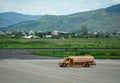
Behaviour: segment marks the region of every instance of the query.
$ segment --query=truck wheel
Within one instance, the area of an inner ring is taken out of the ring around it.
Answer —
[[[61,64],[60,67],[63,67]]]
[[[62,66],[65,67],[68,65],[64,63],[63,62]]]
[[[85,64],[85,67],[90,67],[90,64]]]

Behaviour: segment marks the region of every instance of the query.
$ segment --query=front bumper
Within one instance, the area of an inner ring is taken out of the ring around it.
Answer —
[[[58,63],[59,66],[62,67],[62,63]]]

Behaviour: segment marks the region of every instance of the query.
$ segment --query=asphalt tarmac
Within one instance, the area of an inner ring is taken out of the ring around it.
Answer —
[[[97,64],[96,66],[90,67],[89,68],[83,67],[69,67],[63,68],[59,67],[57,63],[60,61],[58,59],[54,60],[34,60],[19,60],[11,59],[13,60],[5,59],[4,60],[0,60],[0,83],[120,83],[120,60],[96,60]]]
[[[86,67],[70,67],[62,68],[58,66],[58,65],[60,58],[54,57],[53,57],[35,56],[30,54],[28,51],[24,50],[25,51],[17,50],[12,50],[8,49],[7,51],[5,50],[0,50],[0,83],[120,83],[120,60],[113,60],[107,59],[99,60],[95,60],[97,65],[88,68]]]

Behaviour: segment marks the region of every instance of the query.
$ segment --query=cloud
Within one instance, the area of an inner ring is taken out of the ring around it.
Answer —
[[[73,0],[75,1],[71,0],[0,0],[0,12],[17,12],[25,14],[34,14],[32,15],[38,14],[42,14],[40,15],[47,14],[62,15],[63,15],[79,12],[87,11],[96,9],[103,8],[110,6],[113,4],[120,3],[120,0]]]
[[[112,0],[113,2],[120,3],[120,0]]]

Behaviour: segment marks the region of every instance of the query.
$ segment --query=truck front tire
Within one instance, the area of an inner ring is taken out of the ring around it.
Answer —
[[[62,67],[66,67],[68,65],[64,63],[63,62]]]

